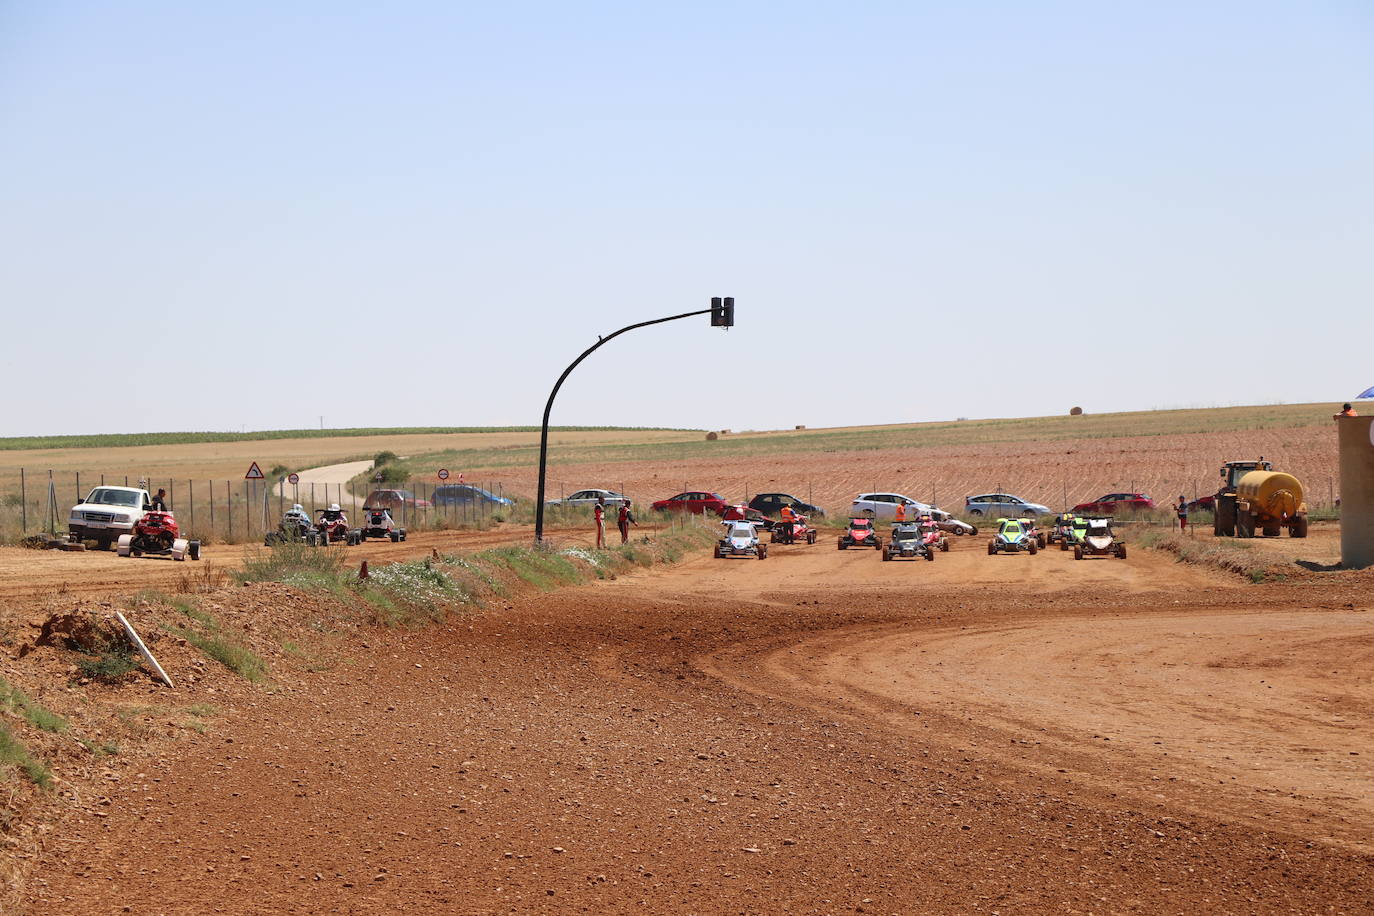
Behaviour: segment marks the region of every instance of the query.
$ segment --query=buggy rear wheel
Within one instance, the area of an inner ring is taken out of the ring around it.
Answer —
[[[935,560],[935,555],[934,551],[927,548],[925,555],[925,560],[932,562]]]
[[[997,554],[997,549],[995,543],[989,542],[987,549],[988,555],[992,556]]]
[[[1038,546],[1036,542],[1032,541],[1028,547],[1028,552],[1031,556],[1036,555],[1038,550]]]
[[[393,531],[389,533],[389,538],[392,543],[398,543],[400,540],[400,536],[398,532]]]
[[[1083,549],[1081,545],[1075,545],[1074,550],[1074,560],[1083,560]]]
[[[1117,557],[1124,560],[1127,556],[1127,552],[1126,545],[1122,544],[1118,546]]]

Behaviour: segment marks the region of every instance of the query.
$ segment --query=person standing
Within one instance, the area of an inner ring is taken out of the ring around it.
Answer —
[[[1188,505],[1184,495],[1180,495],[1178,501],[1176,508],[1176,513],[1181,534],[1186,531],[1188,519]]]
[[[627,543],[629,528],[632,524],[638,526],[631,512],[630,502],[627,498],[621,504],[618,511],[618,526],[621,537],[621,541],[622,545]]]
[[[594,508],[594,515],[596,527],[596,548],[603,548],[605,545],[605,503],[604,496],[598,496],[596,504]]]
[[[166,490],[160,487],[152,498],[151,503],[151,509],[158,511],[167,511],[166,496]]]
[[[903,500],[896,503],[894,518],[895,523],[900,524],[904,523],[906,520],[906,504]]]

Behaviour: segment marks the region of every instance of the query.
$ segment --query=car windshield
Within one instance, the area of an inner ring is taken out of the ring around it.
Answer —
[[[732,527],[729,536],[732,538],[752,538],[754,535],[754,530],[752,526],[746,525],[739,525]]]
[[[851,520],[850,527],[853,529],[866,529],[870,527],[870,522],[866,519],[857,519]]]
[[[1002,529],[1002,533],[1008,535],[1016,535],[1020,534],[1022,530],[1020,524],[1016,522],[1008,522],[1003,525]]]
[[[98,488],[93,490],[87,502],[102,505],[110,505],[132,507],[138,507],[141,503],[141,494],[137,491],[108,488]]]

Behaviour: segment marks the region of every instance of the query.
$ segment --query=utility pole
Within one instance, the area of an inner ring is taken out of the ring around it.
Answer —
[[[632,324],[603,337],[577,357],[562,373],[555,384],[546,403],[542,419],[536,512],[535,539],[537,545],[543,540],[548,431],[550,414],[556,395],[569,374],[588,356],[607,342],[631,330],[703,314],[711,314],[710,326],[728,329],[734,325],[734,297],[712,297],[710,308]]]

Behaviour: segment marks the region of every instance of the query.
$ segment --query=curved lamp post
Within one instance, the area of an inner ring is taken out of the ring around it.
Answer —
[[[711,314],[711,326],[728,328],[734,325],[734,297],[712,297],[710,308],[637,323],[622,328],[609,335],[602,337],[573,361],[559,377],[550,394],[543,413],[540,448],[535,533],[536,544],[542,542],[543,536],[546,484],[547,444],[550,413],[557,393],[568,376],[584,359],[604,344],[626,332],[639,328],[703,314]]]

